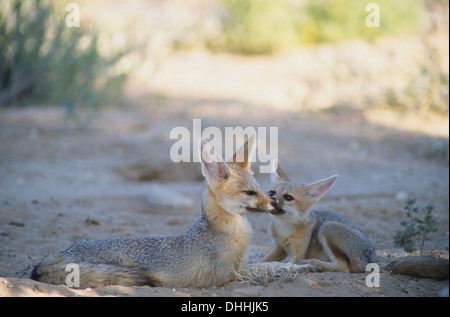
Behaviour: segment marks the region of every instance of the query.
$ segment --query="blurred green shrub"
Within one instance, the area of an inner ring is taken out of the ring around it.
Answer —
[[[418,0],[379,0],[375,1],[345,0],[306,0],[302,1],[286,0],[220,0],[226,12],[221,22],[223,34],[209,44],[213,49],[245,54],[264,54],[277,52],[300,45],[329,42],[336,42],[355,38],[372,39],[385,35],[395,35],[413,32],[418,29],[424,8],[422,1]],[[380,28],[366,26],[366,17],[371,12],[366,12],[366,5],[372,2],[377,3],[380,9]]]
[[[296,26],[299,33],[300,43],[304,44],[328,42],[336,42],[349,39],[360,38],[371,40],[377,37],[385,35],[396,35],[415,32],[418,29],[424,8],[423,3],[417,0],[401,1],[403,0],[378,0],[374,1],[336,0],[331,1],[327,0],[307,0],[304,5],[300,10],[299,18],[296,21]],[[366,24],[366,18],[371,12],[366,12],[366,7],[368,3],[373,3],[377,4],[380,10],[380,27],[368,27]]]
[[[0,107],[15,106],[31,101],[35,104],[59,104],[64,108],[69,116],[80,122],[92,117],[99,105],[114,100],[120,96],[122,86],[126,78],[125,73],[119,73],[112,68],[130,49],[114,53],[107,57],[102,56],[99,52],[97,46],[98,35],[93,32],[87,32],[83,27],[73,28],[66,27],[65,20],[67,13],[64,7],[54,1],[34,0],[9,0],[0,2]]]
[[[218,49],[241,54],[257,54],[272,53],[295,45],[297,36],[292,21],[292,17],[288,3],[284,0],[221,0],[227,12],[221,21],[222,27],[222,36],[219,41],[213,43],[213,47]]]

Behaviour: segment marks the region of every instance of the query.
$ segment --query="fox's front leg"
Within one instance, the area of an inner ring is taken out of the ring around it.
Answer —
[[[275,261],[280,262],[284,259],[285,259],[288,254],[282,246],[278,244],[276,244],[275,248],[265,257],[260,261],[263,262],[271,262]]]
[[[263,262],[274,262],[272,261],[280,262],[285,259],[288,255],[287,248],[286,250],[286,245],[282,239],[278,234],[277,229],[273,222],[272,222],[270,226],[270,232],[274,242],[275,246],[273,250],[260,261]]]
[[[289,245],[292,255],[291,263],[296,264],[298,264],[302,262],[305,258],[309,243],[305,243],[305,241],[300,240],[290,239],[289,241]]]

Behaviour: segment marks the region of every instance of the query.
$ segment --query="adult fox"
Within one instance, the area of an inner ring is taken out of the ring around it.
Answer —
[[[206,141],[201,140],[199,144],[202,172],[206,179],[202,193],[200,213],[192,227],[182,234],[171,236],[104,239],[78,242],[59,254],[49,257],[37,265],[32,271],[31,278],[38,281],[55,284],[64,284],[68,273],[64,270],[70,262],[79,265],[80,288],[117,284],[126,286],[143,285],[173,287],[201,287],[220,286],[234,279],[235,274],[246,261],[247,251],[250,242],[252,230],[250,225],[243,214],[249,211],[273,211],[272,200],[263,193],[250,170],[250,157],[255,148],[255,133],[235,153],[231,162],[224,162]],[[244,157],[242,162],[237,162],[237,157]]]

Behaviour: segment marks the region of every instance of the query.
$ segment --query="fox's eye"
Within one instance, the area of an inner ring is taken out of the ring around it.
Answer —
[[[286,194],[284,195],[284,199],[288,201],[292,201],[294,199],[293,196]]]
[[[269,196],[273,196],[277,193],[274,191],[269,191],[268,195],[269,193]]]
[[[246,193],[246,194],[251,196],[252,195],[256,195],[257,193],[255,191],[251,190],[247,190],[243,192]]]

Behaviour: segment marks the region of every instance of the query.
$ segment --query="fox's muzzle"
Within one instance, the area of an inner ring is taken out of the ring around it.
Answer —
[[[274,211],[276,209],[272,209],[266,210],[257,208],[247,207],[246,206],[246,210],[249,212],[263,212],[270,213]]]
[[[285,214],[284,213],[286,212],[281,208],[275,208],[274,210],[270,211],[270,214],[275,215]]]
[[[271,202],[271,205],[275,208],[269,212],[273,215],[279,215],[285,213],[285,211],[280,207],[278,207],[278,202],[274,199],[272,200],[275,200]]]

